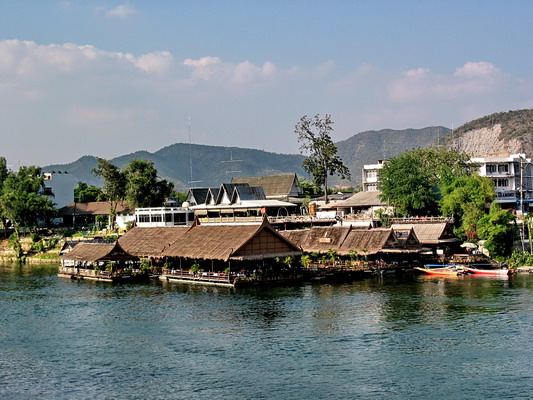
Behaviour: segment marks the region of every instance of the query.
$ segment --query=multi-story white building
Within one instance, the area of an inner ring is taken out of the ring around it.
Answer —
[[[377,164],[368,164],[363,166],[362,173],[362,183],[363,191],[377,191],[379,182],[379,175],[380,171],[384,166],[387,161],[385,160],[378,160]]]
[[[472,158],[471,161],[480,165],[479,171],[481,176],[487,177],[493,180],[496,192],[496,202],[500,203],[504,208],[515,208],[520,210],[523,203],[525,212],[529,209],[528,204],[533,201],[533,168],[531,159],[526,158],[525,154],[512,154],[508,157],[486,157]]]
[[[74,202],[74,190],[77,186],[78,182],[77,178],[67,172],[57,171],[43,172],[44,180],[44,194],[51,196],[51,200],[54,202],[57,209],[67,206],[69,204]]]

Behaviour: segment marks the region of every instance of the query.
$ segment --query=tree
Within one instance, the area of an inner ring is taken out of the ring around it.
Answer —
[[[95,186],[90,186],[83,182],[78,182],[77,186],[74,190],[74,201],[80,203],[95,202],[102,198],[103,194],[101,189]]]
[[[158,178],[156,169],[152,161],[136,160],[132,160],[122,172],[125,176],[126,180],[126,186],[125,190],[127,203],[133,207],[148,207],[161,206],[165,199],[173,193],[173,184],[163,179]]]
[[[46,221],[53,217],[56,211],[53,206],[53,202],[47,196],[43,194],[44,186],[44,179],[39,167],[32,166],[28,167],[21,167],[17,173],[9,172],[2,184],[0,199],[0,212],[3,218],[7,219],[15,231],[9,240],[16,252],[17,259],[22,256],[22,249],[20,245],[20,229],[23,227],[34,228],[41,221]]]
[[[494,202],[491,207],[489,213],[479,220],[478,227],[479,238],[486,241],[484,246],[490,253],[491,257],[502,257],[509,256],[512,252],[513,242],[516,232],[515,216],[509,212],[500,209],[499,205]]]
[[[457,178],[472,175],[478,166],[469,162],[469,155],[453,150],[447,150],[442,147],[412,149],[390,159],[380,173],[380,189],[382,193],[381,199],[397,206],[401,214],[438,214],[438,202],[441,197],[441,187],[449,185]]]
[[[97,168],[92,169],[93,174],[100,177],[105,181],[101,189],[104,199],[110,203],[111,224],[114,228],[118,205],[125,199],[126,177],[120,170],[120,169],[109,161],[98,157],[97,162]]]
[[[295,127],[294,133],[296,134],[300,143],[300,149],[301,153],[309,153],[308,157],[303,162],[303,169],[313,177],[316,185],[324,187],[324,197],[325,203],[328,203],[328,176],[338,175],[343,179],[350,179],[350,174],[348,169],[337,155],[337,148],[333,142],[330,135],[333,130],[331,116],[327,114],[321,119],[318,113],[314,118],[310,118],[306,115],[302,117]]]
[[[455,179],[449,184],[442,187],[441,190],[442,198],[440,202],[440,206],[442,214],[448,216],[454,216],[455,220],[456,228],[455,232],[458,236],[469,240],[473,240],[477,238],[477,225],[479,220],[484,216],[486,205],[491,203],[495,196],[494,185],[491,179],[474,174],[476,175],[462,176]]]
[[[380,198],[391,205],[395,206],[398,213],[402,215],[422,215],[433,214],[437,211],[436,189],[430,173],[423,165],[420,159],[416,157],[411,152],[406,152],[388,161],[380,172],[380,184],[379,188],[381,192]]]

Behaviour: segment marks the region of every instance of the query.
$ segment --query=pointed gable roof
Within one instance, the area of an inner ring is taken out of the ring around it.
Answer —
[[[231,204],[238,204],[243,201],[252,200],[266,200],[266,197],[262,187],[258,186],[251,186],[245,185],[247,186],[236,186],[231,197]]]
[[[441,222],[437,223],[420,223],[406,224],[400,223],[391,225],[394,230],[400,230],[413,229],[420,243],[431,244],[437,244],[443,242],[448,242],[461,241],[453,233],[451,225],[445,222]]]
[[[164,256],[198,259],[209,259],[226,261],[233,259],[273,258],[281,255],[300,254],[301,250],[280,235],[265,221],[260,225],[199,225],[191,227],[181,240],[177,240],[164,251]]]
[[[210,189],[208,188],[190,188],[188,193],[187,200],[191,205],[194,205],[205,204],[208,193]]]
[[[235,187],[240,186],[248,186],[248,184],[242,183],[233,184],[231,183],[222,183],[220,187],[218,195],[216,199],[215,204],[224,204],[224,199],[225,199],[229,202],[231,202],[232,197]]]

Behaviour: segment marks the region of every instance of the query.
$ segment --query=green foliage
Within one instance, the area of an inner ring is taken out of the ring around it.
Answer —
[[[501,210],[497,203],[493,203],[490,209],[490,212],[478,221],[478,235],[481,240],[486,240],[485,247],[490,253],[491,257],[498,258],[509,256],[512,251],[513,242],[516,232],[515,216],[507,211]]]
[[[103,194],[101,189],[95,186],[90,186],[85,183],[80,181],[77,186],[74,190],[74,201],[80,203],[93,202],[98,201],[103,199]]]
[[[448,184],[443,186],[441,190],[442,194],[442,198],[440,204],[442,214],[446,216],[454,216],[456,221],[456,235],[464,239],[473,240],[477,238],[477,228],[478,222],[484,215],[486,204],[490,204],[493,200],[495,195],[494,189],[494,185],[491,179],[474,174],[474,175],[463,176],[456,178]]]
[[[8,245],[14,250],[16,259],[20,259],[23,255],[23,252],[22,247],[20,243],[20,239],[17,231],[15,231],[8,239]]]
[[[512,253],[509,257],[505,259],[505,263],[511,268],[515,268],[523,266],[533,266],[533,254],[532,254],[525,252],[520,252],[515,250]]]
[[[321,190],[320,186],[317,186],[315,182],[304,178],[300,178],[298,181],[301,188],[303,192],[304,197],[307,197],[311,198],[320,195],[321,191]]]
[[[43,194],[44,184],[44,179],[40,168],[35,166],[25,167],[21,167],[18,172],[8,172],[6,176],[2,171],[2,167],[0,164],[0,175],[5,176],[0,189],[0,214],[3,225],[10,224],[14,228],[15,233],[11,240],[12,245],[18,258],[22,257],[22,252],[20,244],[19,233],[22,227],[35,227],[40,222],[45,222],[50,220],[56,213],[52,202],[47,196]]]
[[[306,254],[301,256],[300,261],[301,265],[305,268],[308,268],[311,263],[312,263],[312,259],[310,255],[309,255]]]
[[[160,206],[164,201],[168,197],[172,194],[173,188],[173,184],[165,180],[158,179],[156,169],[152,161],[136,160],[132,160],[123,171],[126,181],[126,185],[125,192],[128,203],[133,207],[149,207]]]
[[[469,155],[452,150],[447,150],[442,147],[433,147],[431,148],[422,148],[410,150],[396,157],[391,158],[380,172],[380,189],[382,193],[381,199],[397,207],[398,213],[406,215],[438,215],[438,202],[441,197],[440,188],[449,186],[458,178],[471,175],[478,167],[474,164],[469,163]]]
[[[326,115],[321,119],[318,113],[314,118],[310,118],[306,115],[302,117],[295,127],[294,131],[297,136],[300,143],[300,149],[302,153],[309,153],[308,157],[304,160],[302,166],[304,170],[312,176],[316,185],[320,187],[324,185],[324,196],[327,204],[328,179],[328,175],[338,175],[343,179],[350,179],[350,172],[341,159],[337,154],[337,148],[331,138],[332,126],[333,122],[330,115]]]
[[[201,267],[200,264],[196,263],[192,264],[189,270],[191,273],[196,274],[200,272],[201,271]]]
[[[399,156],[391,159],[383,168],[380,173],[380,181],[381,199],[396,207],[396,211],[402,215],[422,215],[435,214],[437,207],[437,202],[434,182],[431,175],[428,170],[419,159],[409,152],[406,152]]]

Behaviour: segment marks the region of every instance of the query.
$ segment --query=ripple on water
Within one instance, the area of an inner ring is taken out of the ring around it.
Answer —
[[[73,282],[57,278],[53,270],[32,270],[0,267],[0,398],[85,399],[215,399],[219,398],[246,399],[458,398],[507,398],[526,397],[533,392],[533,352],[528,345],[533,338],[532,276],[523,276],[507,281],[471,279],[451,280],[370,280],[343,285],[313,285],[237,291],[226,289],[152,283],[140,285],[115,285],[87,282]]]

